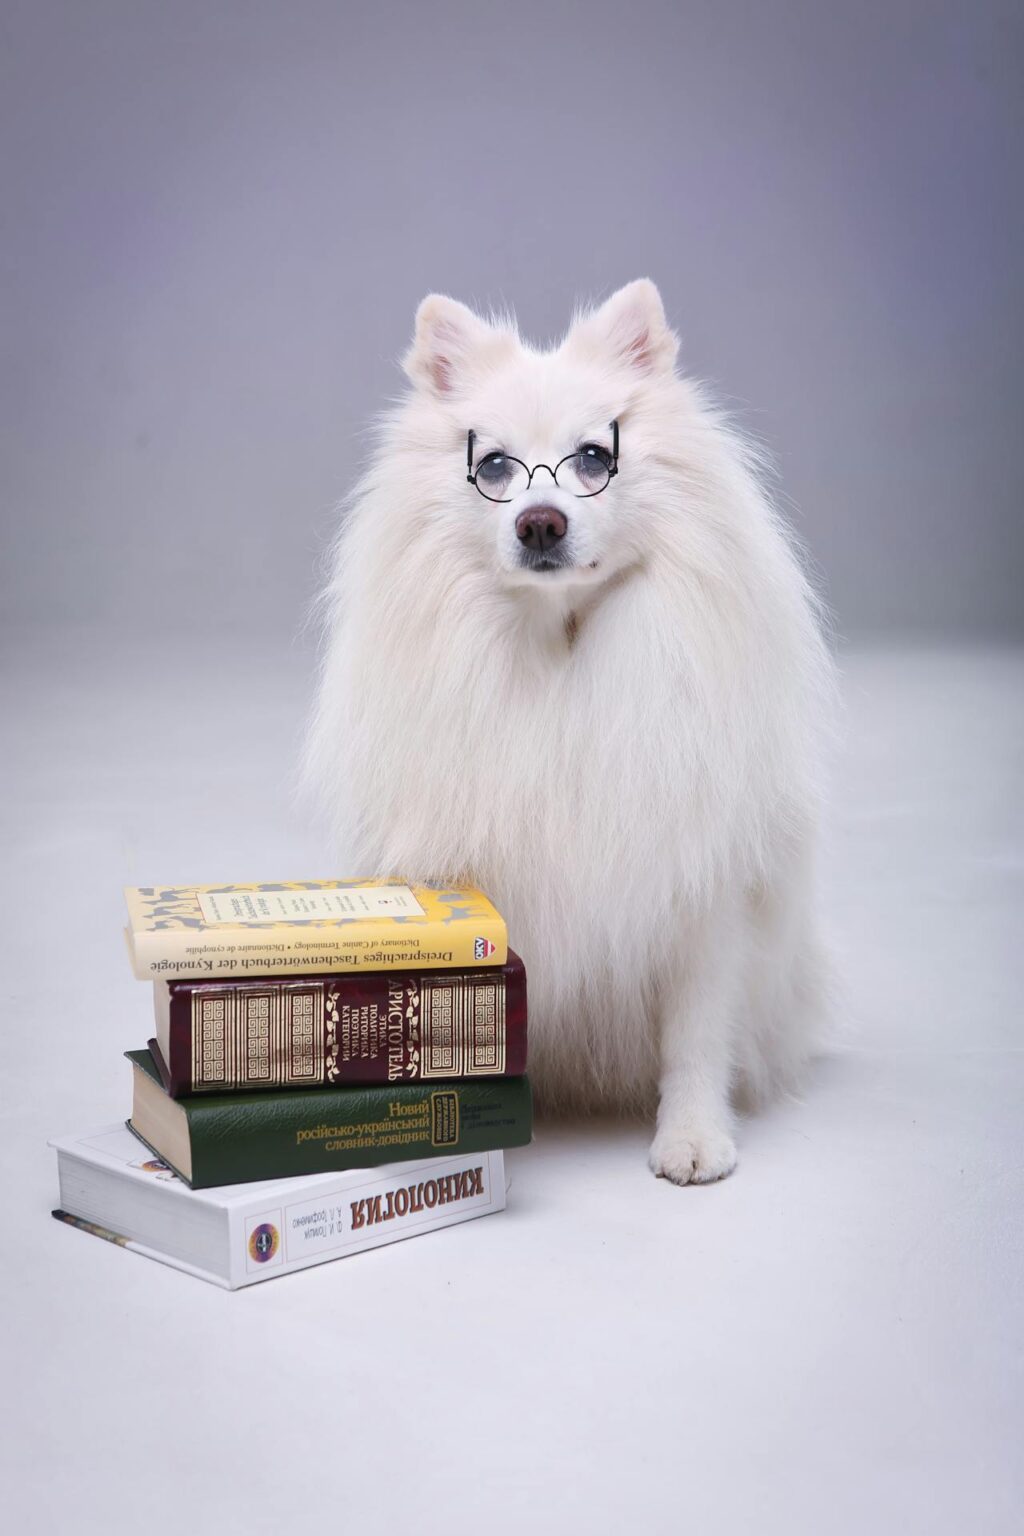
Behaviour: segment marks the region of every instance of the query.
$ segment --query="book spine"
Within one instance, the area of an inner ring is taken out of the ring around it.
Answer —
[[[374,1166],[385,1162],[488,1151],[528,1143],[532,1128],[531,1095],[526,1077],[460,1081],[439,1089],[417,1084],[351,1087],[341,1090],[308,1090],[275,1094],[239,1094],[181,1100],[189,1120],[192,1155],[192,1187],[197,1188]]]
[[[169,983],[166,1082],[170,1096],[365,1083],[390,1083],[523,1074],[526,1064],[527,1016],[525,967],[516,955],[503,966],[457,972],[384,973],[220,983]]]
[[[496,1150],[467,1157],[446,1157],[394,1170],[373,1170],[364,1180],[337,1190],[295,1191],[290,1200],[269,1201],[230,1211],[230,1287],[235,1288],[502,1210],[506,1202],[503,1154]]]
[[[187,1121],[191,1159],[191,1186],[197,1188],[346,1170],[420,1158],[475,1153],[527,1144],[532,1134],[532,1100],[527,1077],[464,1079],[436,1088],[428,1084],[370,1085],[273,1093],[239,1093],[185,1098],[177,1102]],[[160,1076],[148,1050],[126,1052],[136,1074],[159,1084]],[[174,1168],[166,1147],[146,1142]]]
[[[253,976],[431,969],[454,969],[505,964],[508,952],[507,929],[501,917],[482,915],[471,923],[447,924],[443,918],[387,924],[372,920],[354,920],[328,933],[323,927],[290,924],[287,934],[239,929],[185,928],[125,929],[134,975],[141,980],[223,978],[240,979]]]

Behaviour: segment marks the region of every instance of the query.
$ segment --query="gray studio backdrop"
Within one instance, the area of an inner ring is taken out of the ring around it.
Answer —
[[[0,28],[3,354],[0,435],[4,611],[13,621],[257,627],[287,639],[301,626],[334,505],[357,471],[366,421],[400,385],[396,366],[421,295],[436,287],[482,305],[511,303],[530,337],[556,337],[578,297],[597,296],[641,273],[659,281],[689,369],[713,382],[776,456],[788,507],[822,570],[844,635],[1020,632],[1022,557],[1020,383],[1022,40],[1019,5],[970,0],[962,4],[736,0],[555,3],[259,3],[246,0],[5,0]]]

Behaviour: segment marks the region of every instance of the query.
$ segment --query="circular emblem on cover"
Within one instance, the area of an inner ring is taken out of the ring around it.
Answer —
[[[257,1262],[268,1262],[277,1252],[279,1245],[279,1235],[276,1227],[271,1223],[265,1222],[254,1228],[248,1240],[248,1250],[252,1259]]]

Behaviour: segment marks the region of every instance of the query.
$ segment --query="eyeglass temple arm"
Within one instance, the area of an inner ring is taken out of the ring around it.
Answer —
[[[613,435],[612,444],[612,456],[613,462],[611,472],[612,475],[617,474],[618,470],[619,444],[619,425],[617,419],[610,423]]]
[[[473,473],[473,457],[475,434],[471,428],[468,433],[467,444],[467,480],[471,483],[475,483],[475,477]]]

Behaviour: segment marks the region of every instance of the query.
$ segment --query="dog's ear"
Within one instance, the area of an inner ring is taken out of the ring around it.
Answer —
[[[499,353],[508,349],[512,340],[511,331],[490,326],[462,303],[444,295],[431,294],[422,301],[417,310],[413,342],[403,360],[404,370],[414,384],[438,395],[446,395],[459,392],[470,369],[483,359],[492,362]]]
[[[618,290],[601,306],[578,319],[569,334],[567,344],[593,357],[612,357],[622,365],[643,374],[653,374],[673,369],[679,341],[668,325],[659,291],[651,279],[638,279]]]

